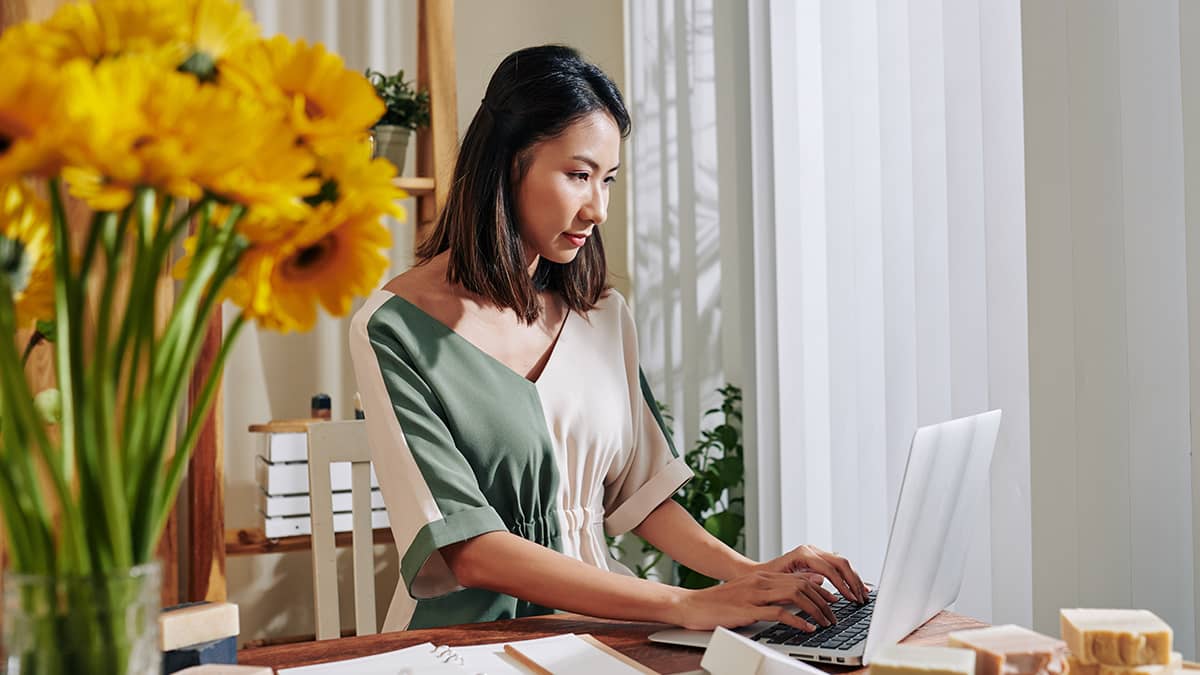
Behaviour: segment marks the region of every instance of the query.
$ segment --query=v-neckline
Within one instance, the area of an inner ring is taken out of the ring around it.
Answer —
[[[550,367],[558,350],[569,319],[573,312],[568,306],[562,321],[549,349],[549,354],[542,353],[546,358],[541,370],[535,379],[530,379],[480,347],[437,318],[406,298],[386,289],[380,289],[398,299],[440,330],[462,343],[487,360],[528,384],[535,386],[543,379]]]

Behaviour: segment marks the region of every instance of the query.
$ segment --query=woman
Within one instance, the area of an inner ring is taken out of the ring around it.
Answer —
[[[777,619],[808,631],[816,628],[781,607],[793,603],[828,626],[833,595],[819,585],[827,577],[845,596],[862,602],[867,589],[846,560],[806,545],[761,565],[739,554],[704,531],[670,496],[693,475],[671,443],[639,368],[632,316],[622,296],[608,288],[600,231],[630,120],[617,88],[604,73],[567,47],[548,46],[519,50],[501,62],[463,139],[448,200],[430,238],[417,250],[418,264],[374,293],[353,320],[351,347],[376,469],[401,558],[401,579],[383,629],[419,628],[547,613],[552,608],[611,618],[662,622],[700,629]],[[682,564],[727,583],[706,590],[687,590],[635,578],[608,557],[604,536],[632,530]]]

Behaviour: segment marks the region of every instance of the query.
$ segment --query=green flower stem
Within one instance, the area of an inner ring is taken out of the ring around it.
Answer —
[[[226,247],[235,236],[233,228],[245,210],[236,205],[210,246],[197,247],[191,268],[161,343],[163,354],[156,356],[152,371],[155,382],[162,382],[162,388],[152,402],[149,420],[143,427],[147,435],[146,446],[152,457],[145,465],[150,470],[162,466],[166,453],[166,434],[169,427],[169,416],[173,415],[182,398],[190,365],[195,362],[213,303],[206,291],[217,290],[233,268],[222,264]],[[139,556],[150,550],[151,542],[161,528],[155,526],[160,519],[158,504],[165,498],[162,476],[145,473],[142,481],[154,486],[140,496],[137,508],[139,531],[149,538],[138,548]],[[186,461],[189,445],[181,445],[178,449],[179,461]]]
[[[138,248],[135,263],[135,283],[131,285],[128,304],[132,311],[122,327],[122,334],[118,341],[122,361],[127,361],[126,393],[124,409],[126,413],[126,451],[129,456],[139,455],[135,467],[141,467],[147,450],[144,441],[148,410],[146,406],[134,404],[140,385],[152,381],[149,375],[153,370],[155,351],[154,346],[158,276],[168,260],[176,231],[200,208],[196,203],[167,231],[162,228],[169,216],[174,201],[168,198],[160,209],[157,229],[151,230],[146,226],[150,217],[143,203],[143,218],[137,231]],[[134,505],[142,477],[136,470],[134,479],[128,482],[128,502]],[[133,341],[131,358],[124,358],[124,341],[131,336]]]
[[[179,448],[189,448],[193,447],[199,435],[202,424],[211,406],[222,377],[224,363],[246,321],[244,314],[239,313],[227,333],[216,358],[207,376],[202,392],[193,409],[189,413],[189,424]],[[165,487],[154,507],[155,518],[149,531],[153,534],[147,541],[154,542],[160,536],[170,512],[171,505],[180,486],[189,453],[180,451],[172,457],[166,476]]]
[[[220,290],[225,279],[236,270],[238,258],[243,248],[232,232],[232,223],[227,223],[219,266],[212,275],[212,282],[202,284],[205,291],[196,310],[198,319],[192,322],[181,353],[179,367],[168,369],[171,378],[165,385],[168,400],[174,401],[173,405],[178,406],[186,386],[187,365],[195,363],[207,333],[210,317],[219,308]],[[176,470],[172,469],[164,485],[161,476],[154,478],[150,510],[143,515],[152,519],[145,531],[158,536],[160,515],[166,513],[178,487],[178,479],[171,478]],[[202,403],[206,385],[197,404],[189,412],[188,430],[172,462],[180,473],[189,454],[182,449],[191,449],[208,405]],[[151,441],[151,449],[162,449],[159,459],[150,466],[158,467],[165,457],[165,429],[156,426],[160,434]],[[225,347],[234,341],[227,335],[209,377],[215,373],[218,383],[225,356]],[[241,322],[239,314],[238,331]]]
[[[112,353],[109,338],[112,306],[116,283],[123,256],[123,237],[132,209],[132,205],[125,207],[118,222],[117,213],[107,213],[101,222],[105,260],[105,269],[89,379],[94,388],[88,401],[91,419],[92,441],[96,444],[100,461],[97,468],[101,478],[99,493],[108,522],[108,532],[116,566],[121,569],[130,568],[132,545],[130,539],[128,510],[122,478],[125,461],[116,437],[115,420],[115,393],[118,383],[110,374],[108,363]],[[143,201],[142,195],[154,193],[140,189],[136,201]]]
[[[131,265],[132,273],[126,299],[126,316],[120,327],[114,350],[112,375],[118,384],[124,382],[125,388],[122,410],[124,414],[124,440],[122,448],[127,466],[137,466],[141,459],[141,449],[127,442],[136,417],[140,411],[133,406],[134,396],[139,386],[139,376],[141,372],[142,323],[147,320],[143,315],[154,310],[153,295],[145,289],[149,256],[154,232],[150,232],[150,240],[145,225],[145,210],[134,232],[134,255]],[[132,505],[138,486],[136,480],[126,481],[126,502]],[[172,207],[173,200],[168,196],[161,207],[160,224]],[[144,208],[145,197],[139,194],[139,208]],[[127,354],[132,336],[132,354]]]
[[[181,348],[179,344],[182,334],[195,322],[196,306],[204,286],[215,271],[219,261],[219,251],[197,247],[181,292],[176,300],[174,310],[159,344],[160,351],[151,355],[151,377],[155,383],[165,383],[180,366],[177,354]],[[171,396],[163,396],[161,389],[150,402],[150,413],[145,425],[136,430],[139,434],[134,440],[141,448],[154,441],[149,435],[152,429],[161,429],[159,422],[172,413],[177,402],[170,400]],[[152,451],[158,451],[151,445]],[[142,393],[143,398],[148,394]]]
[[[79,297],[72,282],[71,267],[71,247],[67,221],[62,203],[60,179],[54,178],[49,181],[50,201],[54,244],[56,327],[58,338],[55,342],[55,361],[59,387],[64,404],[60,424],[63,473],[68,483],[73,478],[80,431],[76,416],[82,408],[79,404],[82,393],[81,373],[71,365],[82,362],[78,320],[81,315]]]
[[[69,545],[65,552],[81,552],[78,531],[79,520],[70,497],[70,489],[41,420],[33,404],[33,397],[19,362],[15,344],[9,339],[0,339],[0,363],[4,364],[0,380],[9,420],[9,428],[5,433],[6,443],[15,447],[7,454],[24,472],[25,489],[16,496],[19,501],[31,503],[35,514],[42,514],[37,523],[39,532],[49,539],[52,528],[33,461],[32,445],[36,447],[45,464],[63,511],[62,526]],[[6,301],[7,307],[0,307],[0,335],[15,335],[14,311],[8,311],[12,301]],[[53,541],[47,541],[48,547],[43,556],[35,562],[46,565],[47,570],[54,559]],[[6,278],[0,277],[0,297],[11,298],[11,292]],[[70,557],[58,564],[69,563]]]

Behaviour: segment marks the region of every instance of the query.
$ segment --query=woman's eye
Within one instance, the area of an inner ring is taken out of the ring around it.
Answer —
[[[585,172],[572,172],[570,175],[577,180],[586,181],[589,179],[589,174]]]
[[[610,176],[606,178],[604,182],[611,185],[612,184],[616,182],[616,177],[614,176]]]

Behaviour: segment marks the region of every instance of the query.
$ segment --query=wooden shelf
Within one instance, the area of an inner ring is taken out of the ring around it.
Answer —
[[[398,177],[393,180],[393,184],[407,192],[411,197],[432,195],[435,190],[435,179],[431,178],[417,177]]]
[[[268,539],[260,528],[250,529],[228,529],[225,533],[225,555],[231,556],[311,550],[311,535],[292,536],[273,539]],[[375,544],[393,543],[392,532],[390,528],[373,529],[373,540]],[[352,540],[352,532],[340,532],[335,534],[336,547],[349,547]]]

